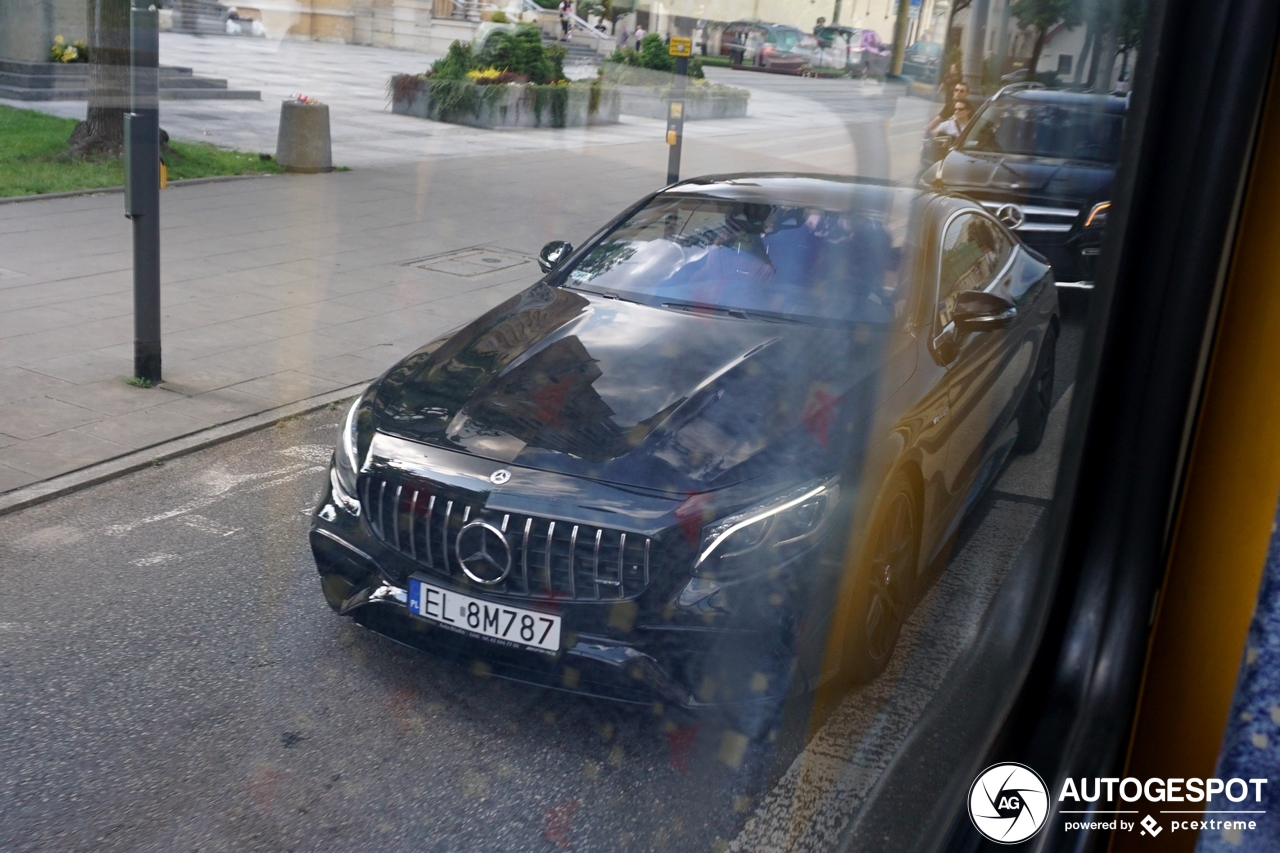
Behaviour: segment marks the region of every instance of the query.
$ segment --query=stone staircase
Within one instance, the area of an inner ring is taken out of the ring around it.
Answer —
[[[567,53],[564,62],[565,66],[584,65],[598,65],[604,58],[595,48],[594,41],[590,36],[579,33],[575,34],[573,40],[566,42],[561,41],[543,31],[543,46],[550,46],[557,45],[565,48]]]
[[[226,26],[224,17],[227,7],[213,0],[176,0],[174,5],[173,24],[173,31],[177,32],[200,35],[226,35]]]
[[[82,63],[27,62],[0,60],[0,98],[27,101],[88,100],[89,65]],[[166,100],[210,99],[223,100],[261,100],[260,91],[230,89],[226,80],[196,76],[191,68],[168,66],[161,66],[159,76],[159,98]]]

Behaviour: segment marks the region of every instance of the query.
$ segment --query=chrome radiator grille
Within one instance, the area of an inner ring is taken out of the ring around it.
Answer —
[[[522,514],[489,511],[465,500],[454,499],[423,484],[376,476],[364,476],[359,486],[368,526],[379,540],[432,573],[448,577],[462,577],[455,546],[462,527],[472,521],[483,520],[502,531],[511,553],[511,571],[504,581],[486,588],[499,594],[539,599],[603,601],[629,599],[641,594],[649,583],[652,546],[650,538],[611,529]]]
[[[1080,213],[1079,209],[1072,208],[1014,204],[995,201],[981,201],[981,205],[1012,229],[1019,232],[1049,232],[1064,233],[1069,232]]]

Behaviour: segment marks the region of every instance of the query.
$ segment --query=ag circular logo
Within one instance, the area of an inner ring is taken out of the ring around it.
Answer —
[[[506,469],[499,469],[492,473],[489,478],[490,482],[495,485],[502,485],[510,481],[512,475],[510,471]]]
[[[1011,229],[1019,229],[1025,222],[1025,213],[1020,207],[1014,204],[1005,204],[998,209],[996,215],[999,220]]]
[[[1046,822],[1049,808],[1048,790],[1042,778],[1031,768],[1015,763],[1001,763],[988,768],[979,775],[971,787],[968,804],[971,820],[982,835],[995,842],[1005,844],[1019,843],[1035,835]]]
[[[474,582],[488,586],[496,585],[505,579],[511,571],[512,555],[510,546],[501,530],[486,522],[477,520],[465,525],[459,533],[455,543],[455,553],[464,573]]]

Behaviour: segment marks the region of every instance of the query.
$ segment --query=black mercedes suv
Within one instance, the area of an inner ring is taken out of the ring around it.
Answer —
[[[958,139],[953,150],[923,173],[920,181],[927,187],[963,193],[982,204],[1052,265],[1059,288],[1091,290],[1109,207],[1128,99],[1124,96],[1046,89],[1035,83],[1007,86],[986,102]]]

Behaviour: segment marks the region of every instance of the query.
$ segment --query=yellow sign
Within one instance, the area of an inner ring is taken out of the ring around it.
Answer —
[[[669,44],[669,54],[673,56],[682,57],[687,57],[692,55],[692,39],[687,37],[671,37]]]
[[[669,103],[669,117],[673,119],[682,118],[682,113],[683,103],[678,101]]]
[[[667,143],[670,147],[676,145],[677,141],[677,132],[674,130],[669,130],[667,133]]]

